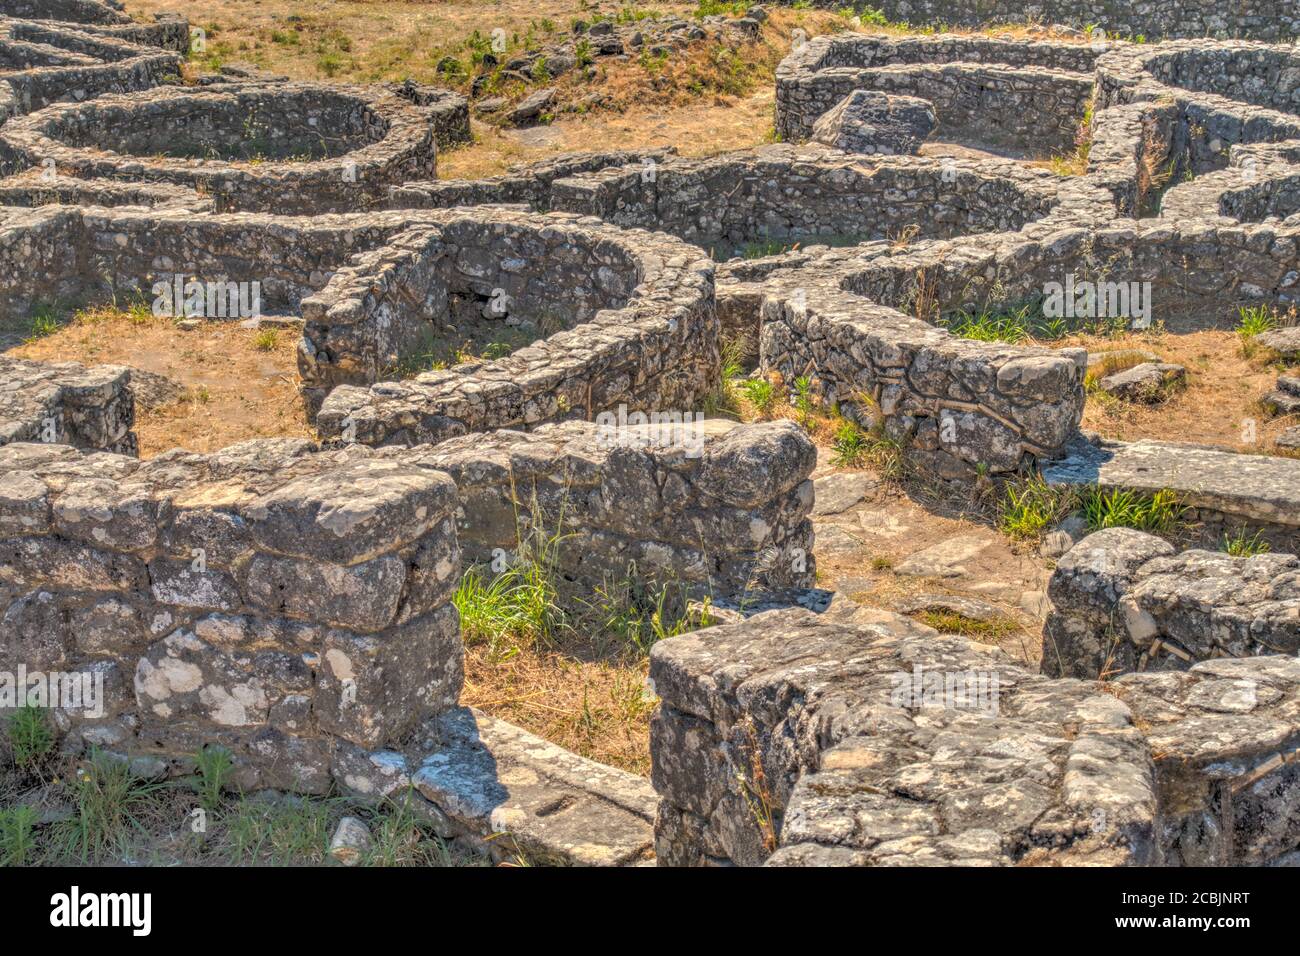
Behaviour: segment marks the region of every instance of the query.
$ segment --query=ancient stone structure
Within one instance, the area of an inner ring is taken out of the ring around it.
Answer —
[[[1162,490],[1172,491],[1185,510],[1184,518],[1201,526],[1205,540],[1217,545],[1226,535],[1243,530],[1258,534],[1277,550],[1300,554],[1300,461],[1278,456],[1239,454],[1216,448],[1147,440],[1129,443],[1097,440],[1077,439],[1070,444],[1067,456],[1043,466],[1043,478],[1051,485],[1062,488],[1098,486],[1104,489],[1125,489],[1150,496]]]
[[[613,229],[600,222],[556,215],[541,217],[501,210],[428,215],[440,224],[408,233],[339,271],[323,291],[301,303],[306,325],[299,363],[309,405],[325,400],[317,421],[323,435],[333,438],[347,433],[370,445],[435,441],[468,431],[536,424],[559,417],[588,417],[623,403],[639,409],[693,410],[717,381],[718,354],[711,265],[691,247],[664,236]],[[442,371],[427,371],[404,382],[386,382],[390,368],[428,337],[464,331],[475,323],[487,324],[489,336],[508,328],[520,331],[532,344],[495,361],[473,362]],[[385,382],[373,388],[337,387]]]
[[[460,578],[459,528],[473,559],[520,547],[510,495],[516,495],[523,520],[567,537],[557,556],[564,577],[583,594],[635,564],[646,581],[681,582],[693,593],[736,596],[750,588],[811,584],[811,442],[790,422],[750,428],[714,422],[693,435],[574,421],[560,426],[411,449],[356,445],[322,452],[301,439],[252,440],[208,456],[172,451],[145,462],[116,455],[84,455],[63,444],[12,443],[0,450],[0,668],[103,674],[103,712],[57,711],[64,729],[77,741],[129,754],[142,774],[187,773],[194,750],[213,743],[233,751],[239,786],[322,792],[334,778],[360,796],[375,797],[393,762],[376,751],[408,739],[410,781],[433,805],[425,809],[449,837],[480,838],[506,828],[524,853],[582,863],[631,863],[647,859],[652,798],[645,782],[560,752],[558,767],[537,748],[558,749],[497,721],[451,708],[460,690],[462,652],[455,610],[447,603]],[[592,825],[591,814],[549,819],[557,787],[584,790],[612,831],[574,848],[575,828]],[[507,757],[544,770],[548,782],[521,791],[491,777]],[[515,818],[532,815],[540,835]]]
[[[0,131],[1,148],[17,162],[37,166],[52,161],[57,172],[75,177],[170,183],[193,187],[212,197],[219,211],[325,212],[363,208],[386,193],[389,184],[436,175],[436,142],[424,109],[392,93],[335,90],[308,84],[228,84],[209,87],[168,87],[126,97],[104,96],[83,104],[51,106],[6,124]],[[205,117],[200,125],[189,120],[196,111]]]
[[[173,51],[188,49],[188,26],[184,20],[168,21],[166,31],[138,32],[133,28],[106,33],[90,32],[87,27],[9,19],[0,8],[0,121],[38,109],[65,99],[84,99],[104,93],[142,91],[179,78],[182,58]],[[10,158],[5,147],[0,146],[0,165]],[[177,33],[184,42],[178,47],[168,43]]]
[[[454,705],[460,689],[462,649],[456,612],[448,603],[460,576],[454,516],[457,489],[447,476],[400,461],[379,460],[362,446],[319,454],[306,441],[286,439],[244,443],[210,456],[174,451],[145,462],[113,455],[84,456],[65,445],[10,444],[1,449],[0,588],[4,598],[3,668],[103,673],[102,714],[62,714],[67,730],[89,743],[163,761],[176,773],[203,744],[221,744],[232,751],[241,785],[318,792],[327,789],[334,740],[372,748],[394,742],[423,718]]]
[[[490,565],[495,556],[516,555],[540,533],[563,580],[579,585],[587,595],[601,583],[625,580],[630,574],[652,586],[678,585],[695,596],[737,600],[748,592],[811,586],[815,575],[811,522],[813,446],[801,430],[787,422],[744,427],[721,420],[624,424],[612,414],[594,423],[572,421],[526,433],[506,431],[447,440],[420,458],[421,464],[450,474],[460,490],[459,536],[467,561]]]
[[[1052,680],[1011,664],[999,651],[907,622],[857,624],[798,611],[782,611],[660,642],[651,653],[651,679],[664,702],[652,722],[653,782],[663,798],[656,822],[656,853],[661,865],[1197,865],[1264,864],[1293,852],[1297,839],[1296,704],[1300,699],[1300,664],[1292,655],[1210,661],[1178,674],[1132,674],[1108,685]]]
[[[1086,537],[1059,560],[1048,592],[1054,607],[1044,627],[1042,670],[1049,675],[1090,679],[1138,670],[1184,670],[1197,662],[1217,658],[1243,658],[1274,654],[1295,655],[1300,648],[1300,559],[1291,554],[1267,553],[1235,558],[1220,552],[1192,550],[1179,553],[1162,538],[1125,528],[1111,528]]]
[[[488,182],[434,179],[437,146],[468,136],[463,98],[409,83],[376,90],[289,82],[242,68],[174,84],[189,25],[177,17],[138,24],[95,0],[0,0],[0,309],[141,299],[175,304],[193,282],[210,319],[244,318],[244,288],[257,284],[255,313],[301,321],[304,399],[322,439],[251,441],[210,455],[135,457],[129,371],[0,360],[0,667],[81,670],[103,676],[106,711],[93,716],[59,711],[68,746],[92,745],[128,755],[140,773],[185,773],[200,746],[222,745],[236,754],[237,783],[319,794],[333,785],[359,800],[404,799],[442,835],[503,859],[587,864],[1268,864],[1295,857],[1300,795],[1294,742],[1300,737],[1300,461],[1136,441],[1127,445],[1079,435],[1088,356],[1080,349],[975,341],[949,332],[953,315],[1043,301],[1051,285],[1093,284],[1094,303],[1176,332],[1221,326],[1238,306],[1289,307],[1300,288],[1300,111],[1292,48],[1249,41],[827,36],[799,46],[777,73],[777,132],[785,142],[707,159],[679,158],[666,150],[569,155]],[[799,427],[696,422],[718,384],[723,344],[749,340],[758,372],[788,385],[800,379],[843,415],[877,427],[931,477],[961,484],[1039,467],[1050,485],[1174,491],[1207,538],[1258,531],[1274,553],[1233,558],[1133,532],[1105,531],[1062,555],[1052,585],[1041,675],[1000,653],[814,589],[812,446]],[[451,599],[463,563],[511,558],[534,532],[555,533],[560,576],[577,593],[616,574],[718,600],[726,625],[660,642],[654,652],[653,787],[458,705],[463,645]],[[873,94],[921,97],[939,137],[1021,157],[1074,152],[1083,175],[1060,175],[1010,159],[861,155],[804,142],[822,118]],[[1104,3],[1055,17],[1149,37],[1228,32],[1273,41],[1295,34],[1295,16],[1265,3],[1229,11],[1196,7],[1176,23],[1163,0],[1138,15]],[[630,29],[603,21],[575,30],[577,44],[606,56],[637,46]],[[483,357],[434,369],[436,346],[477,338]],[[639,37],[651,52],[693,38],[670,21]],[[763,12],[699,28],[754,35]],[[1294,356],[1286,328],[1259,340],[1283,357]],[[939,16],[924,2],[888,7],[886,15]],[[759,609],[794,602],[821,612]]]
[[[939,121],[939,135],[962,136],[978,141],[1050,151],[1069,147],[1093,89],[1091,70],[1096,54],[1087,45],[950,36],[894,38],[850,34],[812,39],[783,61],[777,72],[777,134],[794,142],[811,136],[817,120],[857,89],[917,97],[932,102]]]
[[[945,25],[970,27],[1023,23],[1028,15],[1041,23],[1070,25],[1078,30],[1095,29],[1126,37],[1141,37],[1152,40],[1183,37],[1245,37],[1254,39],[1287,41],[1300,35],[1300,19],[1295,10],[1282,0],[1259,0],[1227,6],[1207,0],[1157,0],[1137,6],[1117,0],[1037,0],[1031,10],[1015,0],[883,0],[872,6],[890,21],[922,26]],[[837,0],[811,0],[813,6],[840,9]]]
[[[131,429],[134,422],[134,398],[130,388],[130,369],[105,365],[88,367],[75,363],[38,363],[0,357],[0,445],[16,442],[40,442],[132,454],[136,453],[136,438]]]

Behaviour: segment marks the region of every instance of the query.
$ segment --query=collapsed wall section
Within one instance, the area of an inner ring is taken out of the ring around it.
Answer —
[[[130,388],[130,370],[121,366],[102,365],[90,367],[71,362],[29,362],[0,356],[0,446],[15,442],[37,442],[134,455],[137,450],[136,436],[131,430],[134,423],[134,398]]]
[[[1300,559],[1291,554],[1267,553],[1242,558],[1203,549],[1179,552],[1163,539],[1125,527],[1099,531],[1079,542],[1059,560],[1048,589],[1053,607],[1043,631],[1042,670],[1049,675],[1093,679],[1134,671],[1186,670],[1201,661],[1219,658],[1248,658],[1270,654],[1296,654],[1300,649]]]

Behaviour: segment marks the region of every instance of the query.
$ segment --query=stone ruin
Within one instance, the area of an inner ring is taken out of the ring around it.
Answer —
[[[566,155],[485,181],[436,180],[437,151],[469,135],[465,99],[416,85],[371,90],[236,75],[177,82],[190,28],[181,17],[142,26],[96,0],[0,0],[0,298],[0,309],[22,314],[45,302],[114,302],[194,278],[223,287],[257,280],[264,315],[300,322],[302,397],[320,440],[273,439],[137,459],[131,370],[0,359],[0,667],[93,671],[109,690],[104,715],[55,712],[67,744],[122,752],[142,775],[184,774],[204,744],[230,748],[241,785],[380,800],[411,788],[436,831],[493,855],[592,865],[1269,864],[1295,861],[1300,840],[1300,461],[1167,443],[1111,441],[1081,432],[1086,351],[962,340],[941,324],[954,311],[1015,302],[1063,275],[1147,281],[1171,332],[1212,327],[1227,306],[1295,304],[1300,281],[1300,126],[1295,49],[1296,17],[1268,2],[1233,10],[1157,3],[1140,15],[1103,3],[1103,27],[1156,38],[1224,32],[1256,38],[1138,43],[936,35],[901,38],[846,34],[808,41],[778,69],[776,145],[696,160],[663,150]],[[739,336],[760,373],[809,378],[822,399],[898,441],[914,464],[958,489],[1038,468],[1049,485],[1176,491],[1209,533],[1245,527],[1275,543],[1275,553],[1236,559],[1116,528],[1087,537],[1058,560],[1038,674],[986,646],[835,597],[814,602],[813,445],[795,424],[690,423],[717,383],[723,342]],[[561,576],[578,591],[628,569],[738,610],[724,624],[661,641],[652,651],[651,781],[582,758],[459,704],[463,650],[452,596],[464,568],[562,519]],[[1007,159],[886,154],[863,121],[835,147],[805,140],[845,101],[880,96],[924,99],[942,135],[1008,153],[1066,151],[1090,112],[1086,172],[1066,178]],[[518,337],[509,354],[409,374],[410,359],[442,336],[482,327]],[[965,8],[910,3],[908,16],[963,20]],[[1059,2],[1049,18],[1074,23],[1078,5]]]

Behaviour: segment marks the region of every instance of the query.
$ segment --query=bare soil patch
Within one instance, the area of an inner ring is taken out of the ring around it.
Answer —
[[[297,333],[292,330],[265,331],[241,328],[238,323],[206,322],[193,331],[183,331],[170,319],[106,309],[83,312],[50,334],[28,340],[6,351],[12,357],[34,360],[126,365],[166,376],[186,388],[181,400],[159,408],[138,408],[135,429],[139,439],[141,457],[148,458],[177,446],[205,454],[240,441],[269,437],[312,437],[298,394],[296,362]],[[18,338],[10,328],[9,341]]]

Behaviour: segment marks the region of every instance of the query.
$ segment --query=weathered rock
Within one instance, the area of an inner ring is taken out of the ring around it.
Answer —
[[[1048,589],[1054,606],[1044,629],[1042,670],[1050,675],[1094,678],[1137,670],[1186,669],[1196,662],[1221,656],[1244,657],[1260,654],[1293,653],[1300,649],[1300,559],[1290,555],[1268,554],[1234,558],[1226,554],[1195,550],[1176,553],[1171,545],[1156,536],[1117,527],[1088,536],[1060,560]]]
[[[483,850],[497,859],[550,865],[625,866],[646,862],[652,856],[652,821],[657,798],[643,778],[589,761],[515,727],[466,707],[444,714],[425,729],[428,736],[411,779],[420,794],[444,814],[451,829],[446,835],[474,837]]]
[[[1101,378],[1097,384],[1099,390],[1117,399],[1150,404],[1165,400],[1171,391],[1185,384],[1187,373],[1183,366],[1167,363],[1141,363],[1130,368]]]
[[[509,114],[509,122],[514,125],[526,125],[537,121],[554,104],[557,94],[555,88],[545,88],[531,93],[516,105]]]
[[[962,535],[945,540],[913,554],[894,568],[894,573],[902,576],[948,578],[959,577],[967,573],[967,563],[987,549],[991,542],[989,538],[979,535]]]
[[[329,851],[332,858],[345,866],[353,866],[362,861],[373,845],[372,837],[368,828],[361,819],[351,816],[344,816],[340,821],[331,839]]]
[[[1289,361],[1295,361],[1300,360],[1300,326],[1292,326],[1264,332],[1254,337],[1256,342],[1279,353],[1283,358]]]
[[[914,155],[938,125],[933,105],[928,101],[908,96],[896,96],[874,91],[856,90],[820,118],[812,130],[812,138],[825,145],[852,153],[891,155]]]

